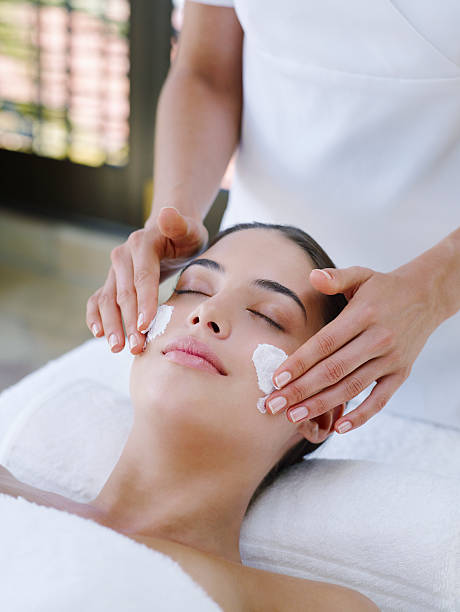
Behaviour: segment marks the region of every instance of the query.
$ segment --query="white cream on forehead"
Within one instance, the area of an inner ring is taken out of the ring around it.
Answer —
[[[267,412],[264,405],[266,399],[276,388],[272,382],[272,377],[275,371],[288,356],[283,350],[273,345],[267,344],[259,344],[252,355],[252,360],[256,369],[259,387],[266,395],[257,400],[257,408],[263,415]]]
[[[170,320],[172,313],[174,307],[169,305],[163,305],[158,306],[156,314],[152,321],[146,330],[142,331],[143,334],[147,334],[145,346],[152,340],[157,336],[162,334],[165,330]]]

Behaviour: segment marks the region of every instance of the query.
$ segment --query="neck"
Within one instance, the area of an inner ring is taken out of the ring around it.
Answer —
[[[98,522],[129,535],[153,537],[171,540],[224,558],[241,564],[239,541],[241,525],[251,496],[264,472],[262,466],[259,473],[251,472],[242,464],[234,465],[234,456],[228,457],[221,447],[215,449],[219,454],[214,455],[212,449],[202,443],[200,448],[187,448],[161,443],[159,439],[146,438],[146,432],[153,431],[135,422],[121,456],[114,469],[98,496],[88,505],[97,517]],[[224,455],[226,460],[217,460]]]

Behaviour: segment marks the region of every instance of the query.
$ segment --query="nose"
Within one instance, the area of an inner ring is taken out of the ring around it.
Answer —
[[[206,301],[199,305],[189,316],[189,322],[191,326],[201,325],[205,327],[215,335],[222,337],[227,337],[229,330],[229,322],[224,313],[221,309],[218,309],[216,305],[212,305],[209,299]]]

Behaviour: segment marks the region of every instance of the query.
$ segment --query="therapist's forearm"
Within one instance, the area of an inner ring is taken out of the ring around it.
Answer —
[[[152,226],[162,206],[175,206],[182,214],[203,220],[215,199],[224,173],[240,138],[241,110],[241,98],[239,93],[220,90],[199,76],[187,71],[172,70],[163,87],[159,101],[156,120],[156,132],[154,150],[154,194],[151,214],[144,227]]]
[[[435,310],[434,315],[438,325],[455,314],[460,310],[460,228],[457,228],[445,238],[428,250],[404,266],[406,268],[410,267],[411,273],[416,275],[421,285],[425,287],[430,296]]]

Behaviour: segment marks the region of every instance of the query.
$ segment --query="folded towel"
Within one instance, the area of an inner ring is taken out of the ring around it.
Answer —
[[[165,555],[95,522],[63,511],[37,505],[22,498],[13,498],[0,493],[0,574],[1,578],[0,609],[6,612],[98,612],[102,611],[177,612],[187,609],[198,612],[215,612],[223,610],[181,567],[176,561]]]
[[[460,479],[460,430],[430,423],[410,417],[386,413],[385,409],[360,427],[345,434],[334,434],[312,455],[316,458],[345,459],[357,459],[370,460],[393,465],[396,469],[404,467],[425,471],[435,475]]]
[[[77,378],[85,378],[107,386],[117,393],[129,399],[129,379],[131,362],[135,358],[126,348],[119,353],[113,354],[109,349],[105,339],[92,338],[27,375],[15,384],[0,392],[0,437],[21,410],[38,394],[45,393],[48,388],[59,382],[64,386],[68,383],[72,383]]]
[[[95,498],[113,470],[122,452],[132,427],[133,411],[130,399],[101,383],[88,379],[77,378],[71,382],[57,381],[40,390],[26,403],[0,439],[0,464],[6,467],[19,480],[33,486],[62,495],[83,503]]]
[[[330,582],[354,588],[373,600],[382,611],[427,612],[439,611],[452,612],[460,610],[460,481],[410,469],[395,470],[393,466],[368,461],[312,459],[292,467],[261,495],[252,507],[243,523],[240,540],[240,550],[244,564],[264,570],[280,572],[299,577]]]

